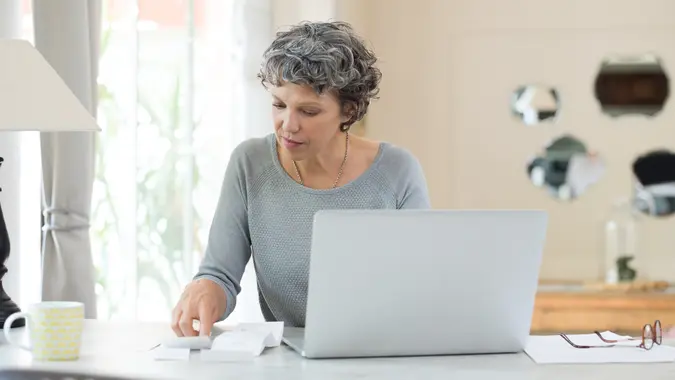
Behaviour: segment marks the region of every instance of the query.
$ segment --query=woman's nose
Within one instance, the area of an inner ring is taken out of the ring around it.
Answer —
[[[286,114],[282,121],[282,129],[287,132],[291,133],[296,132],[298,131],[300,126],[296,116],[294,116],[292,112],[286,112]]]

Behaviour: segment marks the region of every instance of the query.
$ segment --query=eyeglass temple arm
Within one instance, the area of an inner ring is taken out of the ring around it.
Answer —
[[[583,349],[598,348],[608,348],[615,347],[615,345],[591,346],[582,345],[578,345],[574,343],[563,333],[562,333],[560,334],[559,334],[562,338],[572,346],[575,348]]]
[[[608,339],[604,338],[599,331],[596,331],[594,332],[603,342],[608,343],[618,343],[618,340]],[[633,338],[629,338],[631,339],[625,339],[628,340],[636,340]]]
[[[574,343],[563,333],[562,333],[560,334],[559,334],[562,338],[572,346],[576,348],[583,348],[581,349],[591,348],[591,346],[586,346],[578,345]]]

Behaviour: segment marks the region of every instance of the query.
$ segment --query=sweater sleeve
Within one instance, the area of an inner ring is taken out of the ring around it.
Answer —
[[[431,208],[431,203],[429,195],[427,183],[423,168],[418,159],[409,151],[403,148],[393,145],[389,145],[386,157],[381,163],[381,170],[393,189],[396,197],[396,205],[397,209],[427,209]]]
[[[245,154],[243,146],[239,146],[233,152],[228,163],[210,230],[205,254],[194,279],[204,278],[214,281],[222,287],[226,294],[226,312],[219,318],[222,320],[228,317],[233,311],[236,305],[236,298],[241,290],[240,282],[247,264],[251,256],[251,241],[248,222]]]
[[[408,169],[403,171],[404,175],[399,178],[400,192],[401,196],[398,207],[400,209],[427,209],[431,208],[431,203],[428,191],[428,187],[423,169],[416,157],[409,155],[405,163],[401,167]]]

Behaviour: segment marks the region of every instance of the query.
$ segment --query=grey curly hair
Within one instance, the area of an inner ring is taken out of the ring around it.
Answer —
[[[373,52],[369,50],[347,22],[303,22],[286,31],[278,32],[275,39],[264,53],[260,71],[257,76],[263,85],[269,84],[279,86],[284,82],[311,86],[316,93],[322,94],[328,91],[334,91],[340,103],[342,110],[350,118],[339,127],[343,132],[349,130],[351,125],[364,117],[372,99],[377,99],[381,77],[381,71],[374,66],[377,59]]]

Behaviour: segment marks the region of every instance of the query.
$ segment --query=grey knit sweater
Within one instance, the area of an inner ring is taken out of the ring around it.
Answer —
[[[215,213],[204,258],[195,277],[212,279],[222,286],[227,296],[226,311],[221,320],[227,317],[235,309],[236,297],[240,291],[240,281],[247,262],[252,256],[256,272],[261,310],[267,321],[284,321],[286,326],[304,327],[308,284],[308,274],[313,216],[320,209],[383,209],[430,208],[430,203],[425,178],[418,160],[406,150],[389,143],[380,143],[379,151],[372,166],[354,181],[334,189],[320,190],[308,188],[298,183],[283,170],[277,155],[277,146],[274,133],[264,137],[250,139],[240,144],[232,153],[225,175],[220,196]]]

